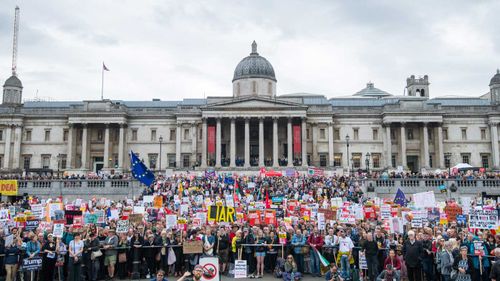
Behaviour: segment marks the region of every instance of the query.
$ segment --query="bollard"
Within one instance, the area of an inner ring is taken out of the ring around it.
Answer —
[[[139,252],[140,248],[134,247],[133,248],[133,266],[132,270],[131,279],[140,279],[140,277],[139,266],[141,262],[139,258]]]

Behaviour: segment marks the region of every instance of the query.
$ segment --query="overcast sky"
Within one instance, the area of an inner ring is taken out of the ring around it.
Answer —
[[[395,95],[403,95],[406,77],[412,74],[418,76],[429,75],[431,97],[450,95],[478,96],[487,92],[489,81],[500,64],[500,23],[498,17],[500,1],[291,1],[232,1],[168,1],[124,0],[116,1],[94,0],[30,0],[26,1],[2,0],[0,8],[0,81],[10,77],[14,7],[19,4],[21,11],[18,66],[18,75],[24,86],[23,99],[33,99],[38,90],[38,96],[55,100],[87,100],[100,98],[101,76],[101,64],[103,60],[111,71],[105,73],[105,97],[111,99],[134,100],[200,98],[207,96],[232,96],[231,82],[234,69],[240,60],[250,53],[250,43],[257,40],[259,53],[270,61],[276,73],[278,94],[302,92],[321,94],[330,97],[351,95],[365,87],[368,81],[374,82],[376,87]]]

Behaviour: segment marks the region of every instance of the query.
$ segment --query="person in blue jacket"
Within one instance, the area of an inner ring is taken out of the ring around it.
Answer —
[[[491,265],[489,259],[485,256],[489,254],[486,247],[485,242],[480,240],[477,236],[473,236],[469,244],[469,253],[472,257],[472,261],[474,269],[472,279],[475,280],[485,280],[483,281],[489,280],[489,274]],[[479,256],[475,255],[475,242],[480,242],[482,250],[481,264],[482,270],[480,267]],[[481,270],[483,271],[481,275]]]
[[[294,235],[293,235],[291,244],[294,248],[294,257],[297,264],[297,266],[298,272],[303,273],[304,271],[304,256],[303,249],[305,245],[306,241],[306,237],[302,234],[301,230],[298,229]]]

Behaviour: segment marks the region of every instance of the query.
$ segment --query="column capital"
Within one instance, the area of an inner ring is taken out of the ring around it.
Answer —
[[[406,122],[402,121],[404,122],[400,122],[400,126],[403,127],[407,126],[406,125]]]
[[[498,126],[498,123],[500,122],[490,121],[488,122],[489,126]]]
[[[127,128],[128,126],[128,124],[126,123],[119,123],[119,127],[122,128]]]
[[[88,126],[88,124],[86,123],[81,123],[81,125],[83,128],[87,128]]]
[[[279,118],[278,116],[272,116],[273,121],[277,121]]]
[[[176,125],[176,127],[180,127],[184,124],[183,123],[177,122]]]
[[[429,122],[422,122],[423,126],[426,127],[427,127]]]

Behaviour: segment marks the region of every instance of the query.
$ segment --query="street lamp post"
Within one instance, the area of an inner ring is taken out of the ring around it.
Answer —
[[[346,135],[345,140],[346,140],[347,156],[346,154],[347,162],[347,172],[349,176],[350,174],[350,170],[349,153],[349,139],[350,139],[349,135]]]
[[[161,174],[161,170],[162,156],[162,146],[163,138],[161,135],[159,138],[159,146],[160,144],[159,151],[159,174]]]
[[[371,156],[369,152],[367,152],[366,155],[365,159],[365,163],[367,171],[367,174],[370,175],[370,158]]]

